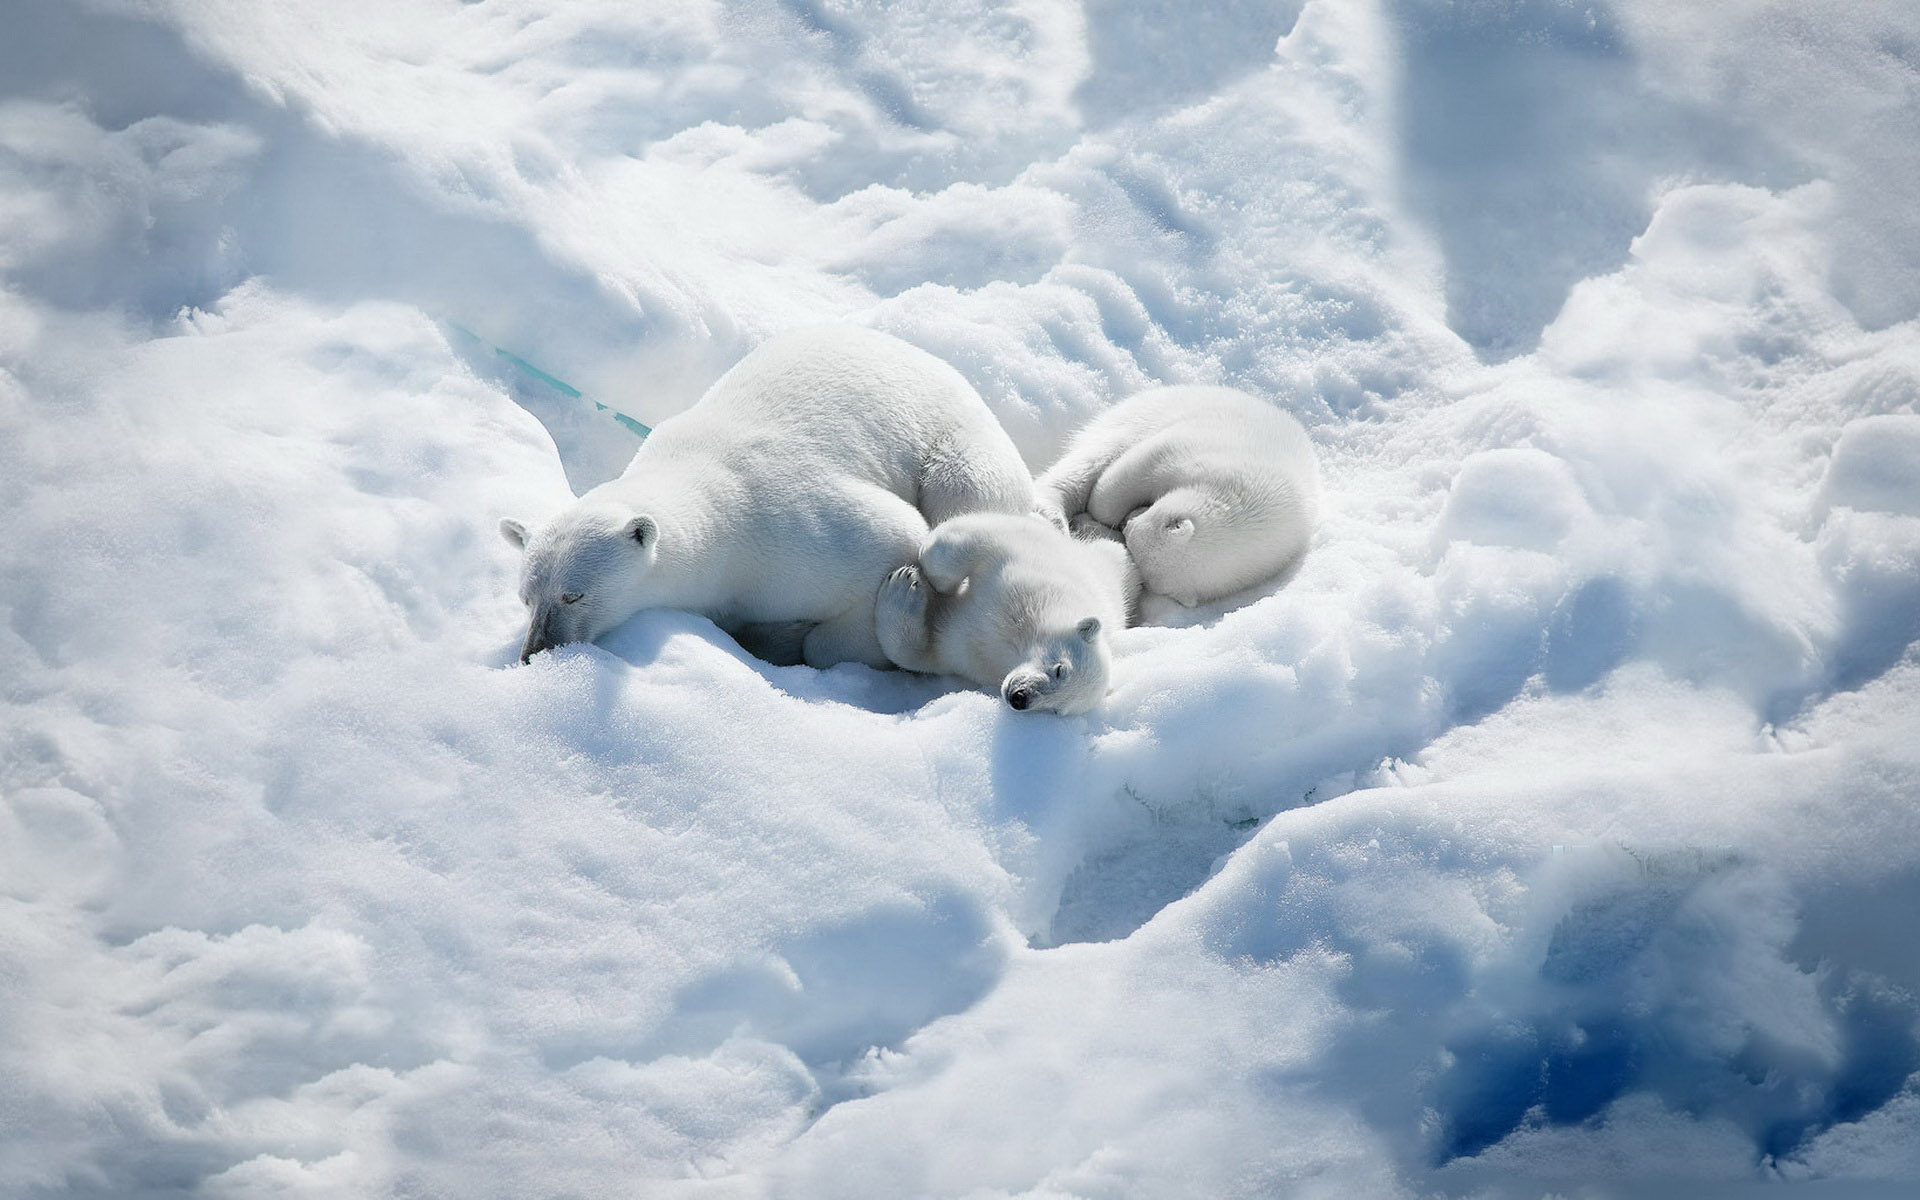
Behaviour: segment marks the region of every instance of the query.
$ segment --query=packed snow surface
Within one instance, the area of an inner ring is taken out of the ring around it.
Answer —
[[[0,71],[0,1197],[70,1197],[1485,1197],[1913,1194],[1920,1161],[1920,13],[1908,0],[1323,0],[1254,2],[417,0],[7,0]],[[1037,470],[1091,413],[1155,383],[1222,383],[1264,395],[1308,424],[1324,464],[1326,519],[1300,574],[1284,588],[1121,633],[1111,700],[1084,719],[1013,713],[989,694],[896,673],[764,666],[699,617],[660,611],[520,667],[514,553],[493,532],[501,516],[538,519],[624,465],[635,436],[591,400],[653,425],[774,332],[827,319],[884,328],[949,360],[979,388]]]

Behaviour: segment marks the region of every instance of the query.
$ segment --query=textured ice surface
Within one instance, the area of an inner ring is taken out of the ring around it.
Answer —
[[[404,2],[326,5],[14,0],[0,66],[0,1195],[28,1197],[1058,1197],[1898,1195],[1920,1172],[1920,220],[1920,16],[1899,0],[1824,5],[1309,0],[1302,4]],[[632,434],[492,354],[501,345],[649,425],[675,412],[766,335],[823,318],[884,327],[949,359],[979,387],[1037,468],[1088,413],[1149,383],[1220,382],[1266,394],[1308,423],[1323,457],[1328,513],[1315,549],[1287,588],[1123,633],[1112,700],[1089,718],[1032,717],[933,679],[761,665],[701,618],[660,612],[522,667],[504,515],[536,519],[622,465]]]

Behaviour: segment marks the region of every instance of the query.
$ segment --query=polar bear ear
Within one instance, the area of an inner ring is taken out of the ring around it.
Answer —
[[[1096,617],[1089,617],[1080,621],[1075,629],[1083,640],[1090,642],[1094,641],[1101,631],[1102,626],[1100,620]]]
[[[622,529],[623,536],[632,540],[644,549],[652,546],[657,539],[657,526],[654,520],[648,516],[642,515],[631,518]]]
[[[524,549],[527,538],[526,527],[520,522],[511,518],[504,518],[499,523],[498,528],[504,539],[516,548]]]

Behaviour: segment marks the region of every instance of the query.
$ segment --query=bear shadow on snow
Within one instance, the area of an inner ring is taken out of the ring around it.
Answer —
[[[908,714],[952,690],[954,681],[896,671],[882,671],[849,662],[823,670],[800,665],[780,665],[758,657],[707,618],[677,610],[657,609],[640,612],[589,646],[633,668],[644,669],[658,661],[671,640],[686,636],[706,643],[758,676],[775,690],[801,701],[833,701],[881,715]],[[516,643],[504,640],[489,664],[504,668],[514,665],[519,655]]]

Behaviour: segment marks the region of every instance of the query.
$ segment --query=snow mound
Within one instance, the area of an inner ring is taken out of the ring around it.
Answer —
[[[1920,808],[1920,236],[1911,6],[1853,0],[1816,19],[1792,5],[1168,4],[364,3],[320,19],[296,6],[18,0],[0,51],[0,836],[0,1192],[10,1196],[1255,1196],[1900,1194],[1920,1177]],[[828,318],[887,328],[956,364],[1039,468],[1100,407],[1151,383],[1218,382],[1264,394],[1308,424],[1324,462],[1325,525],[1291,583],[1119,633],[1114,695],[1087,718],[1033,717],[939,679],[761,664],[701,618],[661,611],[521,667],[505,515],[537,518],[622,467],[641,423],[669,417],[765,336]]]

